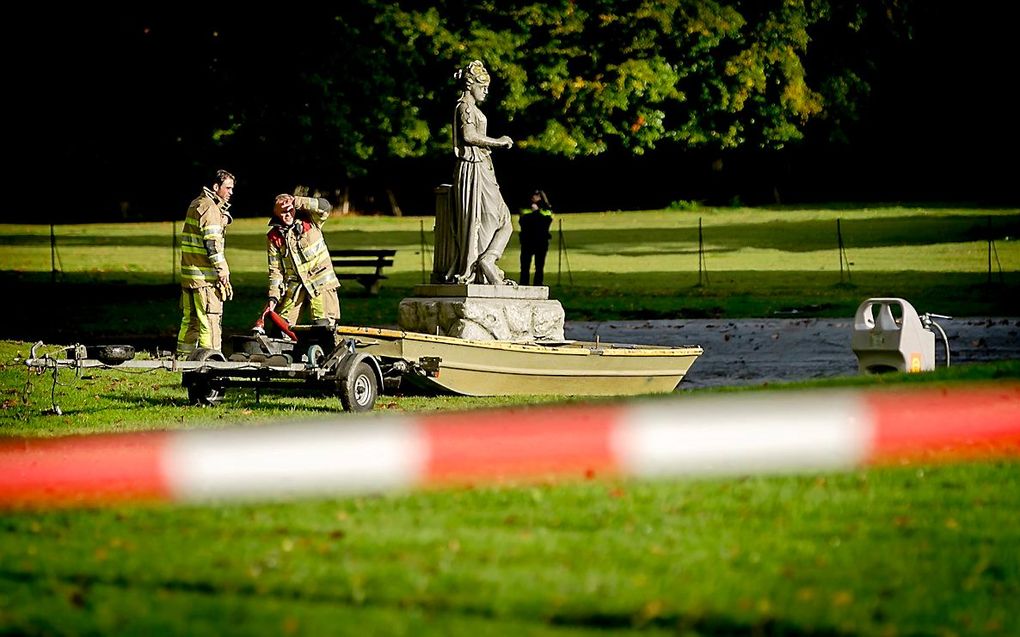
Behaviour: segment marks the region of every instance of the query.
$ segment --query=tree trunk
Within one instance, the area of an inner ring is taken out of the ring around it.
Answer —
[[[398,204],[395,196],[393,192],[390,188],[386,188],[386,193],[390,203],[393,215],[397,217],[402,217],[402,212]]]
[[[338,204],[338,207],[341,213],[347,215],[350,211],[350,186],[348,185],[343,188],[342,195],[340,195],[340,191],[337,191],[340,200]]]

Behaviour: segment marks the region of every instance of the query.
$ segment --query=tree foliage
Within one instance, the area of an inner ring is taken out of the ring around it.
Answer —
[[[806,125],[815,120],[828,120],[831,133],[853,118],[861,98],[867,94],[871,46],[858,46],[859,53],[831,57],[833,46],[814,42],[814,33],[824,33],[838,45],[861,44],[874,33],[902,33],[898,4],[879,0],[867,3],[791,0],[719,2],[711,0],[599,0],[534,3],[434,1],[427,9],[393,2],[376,2],[378,30],[386,36],[391,52],[420,84],[423,101],[433,103],[419,111],[430,114],[441,101],[452,109],[453,86],[440,80],[471,59],[483,59],[495,79],[496,108],[512,123],[522,148],[570,156],[595,155],[620,148],[639,155],[662,144],[720,149],[747,147],[778,148],[803,138]],[[446,142],[449,124],[437,128],[435,121],[421,121],[412,131],[430,130],[432,142]]]
[[[391,175],[402,159],[448,154],[456,88],[452,72],[473,59],[482,59],[494,78],[490,102],[484,108],[496,133],[510,135],[525,151],[564,157],[609,156],[620,159],[661,149],[688,150],[777,149],[805,139],[850,138],[885,62],[905,58],[896,48],[925,7],[907,0],[558,0],[548,2],[435,0],[354,0],[334,6],[274,12],[213,12],[201,17],[167,12],[62,12],[48,30],[57,64],[24,75],[25,92],[47,98],[25,102],[32,147],[57,154],[76,191],[97,190],[104,206],[140,200],[227,165],[242,173],[243,189],[287,187],[298,179],[331,187],[368,175]]]
[[[493,76],[492,99],[485,111],[503,120],[520,147],[537,152],[574,157],[621,151],[638,155],[665,145],[695,149],[777,148],[802,139],[811,123],[822,122],[825,135],[839,134],[867,95],[877,33],[883,37],[906,31],[894,0],[864,2],[787,0],[722,2],[713,0],[602,0],[538,2],[496,2],[359,0],[308,18],[282,46],[270,46],[277,26],[272,20],[221,36],[212,69],[226,99],[213,136],[216,143],[303,160],[325,172],[360,176],[380,161],[448,152],[454,99],[453,71],[474,59],[482,59]]]

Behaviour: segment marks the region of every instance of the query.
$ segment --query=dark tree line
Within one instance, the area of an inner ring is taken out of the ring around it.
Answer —
[[[175,216],[215,167],[225,166],[239,174],[237,207],[242,214],[263,214],[267,196],[304,184],[365,209],[391,210],[390,194],[412,212],[428,212],[431,186],[448,178],[450,128],[455,94],[452,71],[472,59],[482,59],[495,79],[486,109],[492,130],[515,137],[517,147],[497,160],[509,196],[541,184],[562,196],[561,209],[657,207],[678,199],[702,199],[710,203],[899,198],[1009,202],[1006,166],[992,152],[1015,146],[1016,123],[1001,86],[1008,63],[997,54],[1004,27],[993,3],[953,7],[913,0],[718,2],[704,0],[500,2],[350,0],[335,7],[248,14],[235,7],[196,14],[84,12],[51,16],[43,37],[34,31],[6,44],[20,90],[13,134],[24,153],[17,179],[33,188],[58,189],[62,218]]]

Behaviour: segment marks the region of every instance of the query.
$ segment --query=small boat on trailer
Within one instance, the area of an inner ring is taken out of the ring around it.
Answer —
[[[673,391],[703,350],[699,347],[664,347],[583,342],[529,343],[472,340],[371,327],[290,325],[291,336],[280,338],[258,334],[233,336],[233,352],[228,359],[221,351],[200,348],[184,362],[172,357],[136,360],[134,347],[127,345],[90,346],[78,345],[66,348],[63,359],[36,353],[43,344],[37,342],[25,364],[39,371],[53,369],[55,387],[58,369],[127,368],[180,372],[191,404],[214,406],[222,401],[228,387],[261,390],[294,390],[306,394],[321,393],[338,395],[345,411],[371,411],[380,393],[396,389],[404,381],[426,390],[473,396],[516,395],[629,395]]]
[[[470,396],[516,395],[630,395],[673,391],[703,351],[699,346],[672,347],[569,341],[553,343],[519,343],[473,340],[371,327],[338,326],[337,337],[354,340],[357,350],[378,358],[384,367],[406,365],[428,372],[404,374],[407,381],[428,389]]]

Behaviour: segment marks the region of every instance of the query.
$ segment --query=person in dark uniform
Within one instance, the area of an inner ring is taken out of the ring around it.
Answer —
[[[520,285],[529,285],[531,262],[534,257],[535,273],[532,283],[537,286],[543,285],[544,273],[544,266],[551,237],[550,229],[553,218],[553,213],[548,199],[543,190],[535,190],[531,197],[530,206],[521,210],[519,221],[520,228],[519,237],[521,247],[520,260],[521,266]]]

